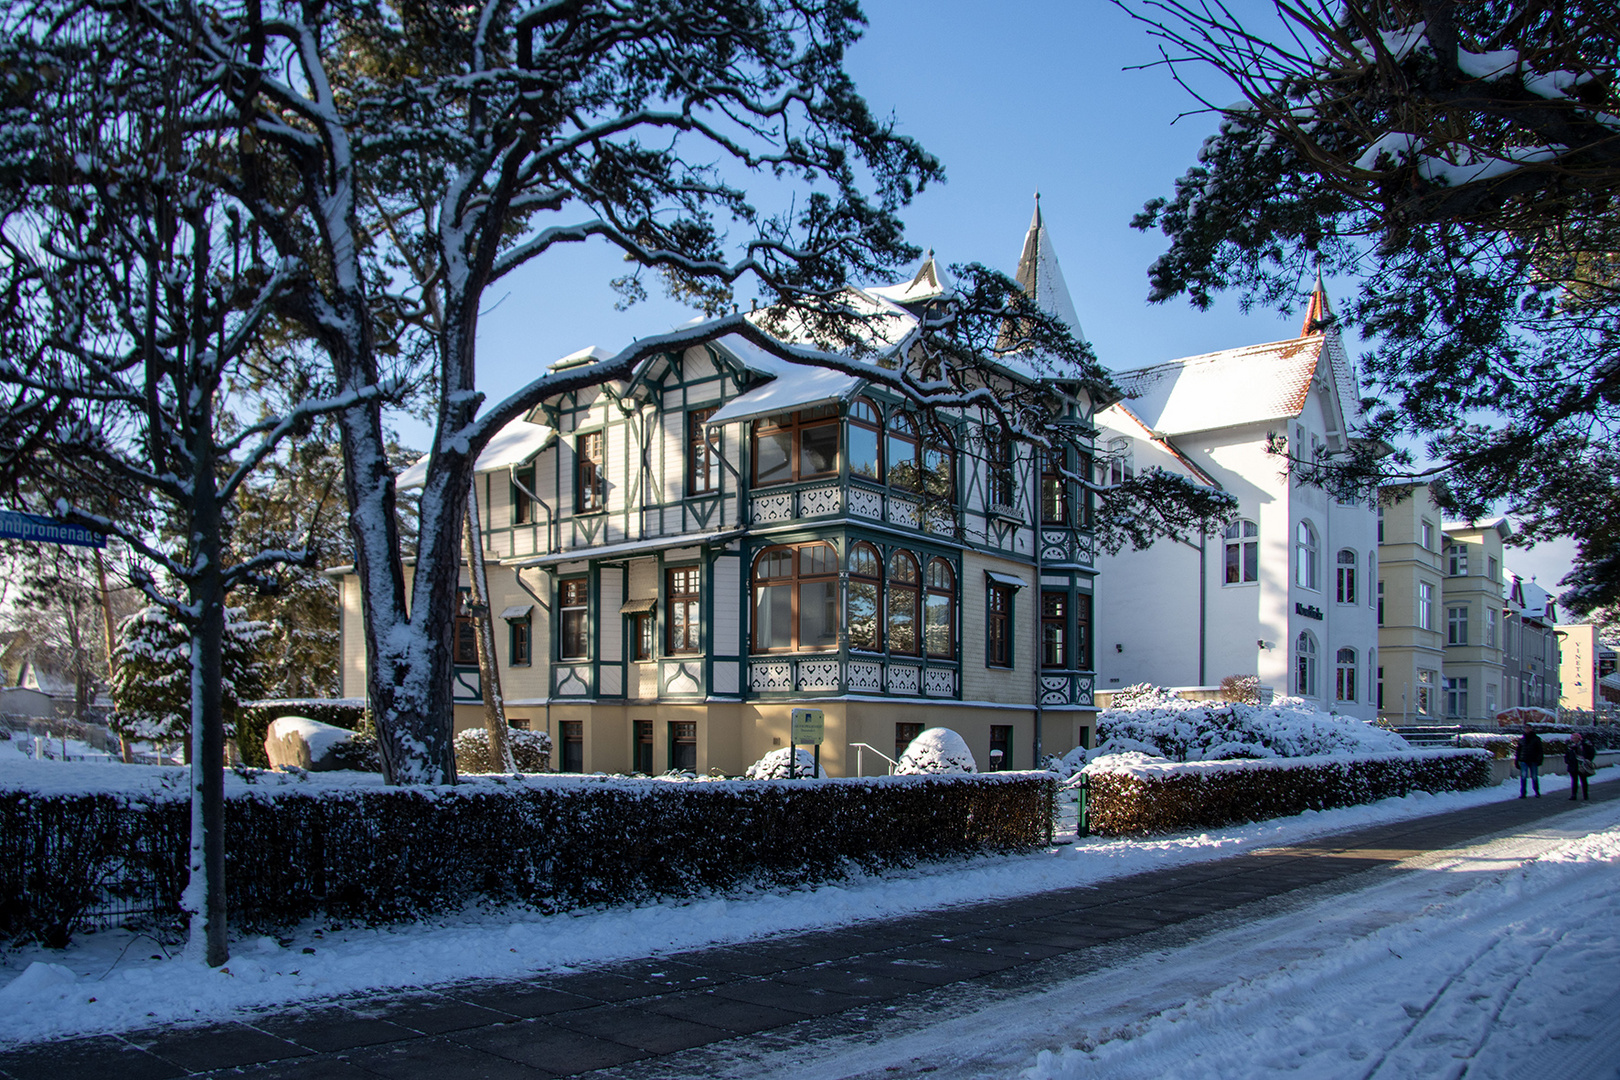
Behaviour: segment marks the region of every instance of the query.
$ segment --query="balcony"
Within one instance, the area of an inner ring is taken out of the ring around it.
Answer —
[[[754,656],[747,661],[749,696],[808,693],[854,693],[936,698],[947,700],[959,697],[958,663],[949,661],[929,661],[856,657],[844,658],[835,655],[818,654],[795,656]]]

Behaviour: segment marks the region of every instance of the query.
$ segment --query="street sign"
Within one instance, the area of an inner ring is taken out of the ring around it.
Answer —
[[[791,713],[791,734],[790,743],[794,745],[820,745],[824,739],[824,712],[820,709],[794,708]]]
[[[0,538],[18,539],[96,548],[106,548],[106,536],[79,525],[71,524],[40,516],[9,511],[0,511]]]

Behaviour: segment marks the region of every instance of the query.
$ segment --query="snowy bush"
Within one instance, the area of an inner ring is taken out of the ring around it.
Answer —
[[[1267,706],[1230,702],[1188,702],[1165,690],[1143,684],[1115,693],[1114,706],[1098,715],[1099,754],[1130,750],[1180,760],[1216,760],[1240,758],[1282,758],[1330,754],[1361,754],[1394,752],[1409,749],[1405,740],[1370,723],[1319,711],[1303,699],[1282,697]]]
[[[946,728],[930,728],[924,730],[906,747],[894,769],[894,775],[928,775],[978,773],[976,762],[964,739],[958,733]]]
[[[786,779],[790,776],[788,768],[790,748],[785,747],[769,752],[745,771],[745,779]],[[796,750],[794,773],[795,778],[811,778],[813,773],[817,778],[826,778],[825,770],[817,772],[813,752],[801,748]]]
[[[1322,756],[1283,760],[1219,761],[1176,763],[1123,755],[1091,761],[1083,770],[1090,782],[1091,829],[1105,835],[1156,833],[1205,829],[1372,802],[1417,791],[1433,792],[1467,790],[1492,784],[1491,756],[1479,750],[1403,751],[1358,757]]]
[[[548,733],[514,728],[508,728],[508,738],[515,765],[519,773],[540,773],[549,771],[553,740]],[[491,761],[488,730],[482,727],[466,729],[456,736],[453,744],[458,774],[487,774],[501,772]]]
[[[153,605],[128,618],[120,628],[121,641],[116,650],[118,661],[111,688],[113,711],[108,723],[113,732],[132,741],[183,742],[189,738],[191,718],[190,632],[163,609]],[[243,608],[227,608],[222,673],[222,709],[227,739],[235,736],[239,699],[258,697],[262,681],[257,666],[256,648],[269,631],[265,624],[247,620]]]

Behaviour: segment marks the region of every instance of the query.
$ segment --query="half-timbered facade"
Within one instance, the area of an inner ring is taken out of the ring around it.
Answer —
[[[1093,711],[1093,565],[1088,494],[1026,448],[983,433],[978,416],[950,412],[929,422],[881,382],[780,359],[733,335],[650,360],[630,379],[547,400],[496,438],[478,461],[475,480],[505,709],[512,724],[551,732],[562,770],[658,773],[673,768],[734,774],[788,740],[790,711],[803,705],[825,711],[822,764],[831,775],[879,774],[920,729],[946,725],[966,737],[982,767],[1032,768],[1038,751],[1061,754],[1088,737]],[[931,258],[910,283],[862,292],[860,299],[902,328],[949,289]],[[482,724],[481,692],[471,622],[457,635],[456,727]],[[364,692],[358,582],[344,577],[345,693]],[[1088,433],[1093,405],[1078,387],[1060,385],[1061,423]],[[1053,256],[1038,215],[1024,257]],[[1003,363],[991,378],[1029,378],[1016,364]],[[601,355],[587,350],[555,366],[591,365]],[[1065,461],[1069,475],[1086,475],[1087,462]],[[1083,453],[1083,434],[1066,453]]]

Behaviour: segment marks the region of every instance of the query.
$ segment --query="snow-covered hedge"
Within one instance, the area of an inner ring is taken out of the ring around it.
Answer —
[[[1396,752],[1408,749],[1408,744],[1399,736],[1367,722],[1320,711],[1299,698],[1280,698],[1267,706],[1230,702],[1192,702],[1155,687],[1139,685],[1116,692],[1116,707],[1102,711],[1098,717],[1099,751],[1139,751],[1179,760],[1197,761],[1242,758],[1289,758],[1336,753],[1367,754]]]
[[[482,902],[519,903],[547,910],[830,880],[851,872],[987,851],[1027,848],[1049,841],[1055,785],[1051,775],[1025,772],[978,776],[836,779],[805,785],[730,781],[696,784],[590,777],[478,778],[450,787],[385,787],[375,778],[352,774],[247,773],[227,776],[226,849],[230,919],[237,928],[270,928],[314,917],[368,923],[413,919]],[[22,789],[0,774],[0,941],[28,937],[61,945],[75,929],[134,911],[174,920],[184,884],[189,818],[183,770],[59,766],[29,770],[54,785],[52,790]],[[105,791],[95,774],[116,774]]]
[[[1110,835],[1174,832],[1223,826],[1371,802],[1416,791],[1463,791],[1492,783],[1491,755],[1476,749],[1397,752],[1353,757],[1339,755],[1278,759],[1210,761],[1177,763],[1135,754],[1110,756],[1090,763],[1082,770],[1090,784],[1090,819],[1093,832]]]
[[[552,747],[552,737],[545,732],[510,728],[507,732],[513,758],[519,773],[541,773],[549,770]],[[489,735],[487,728],[479,727],[465,730],[455,737],[453,745],[458,775],[488,774],[502,771],[490,760]]]

